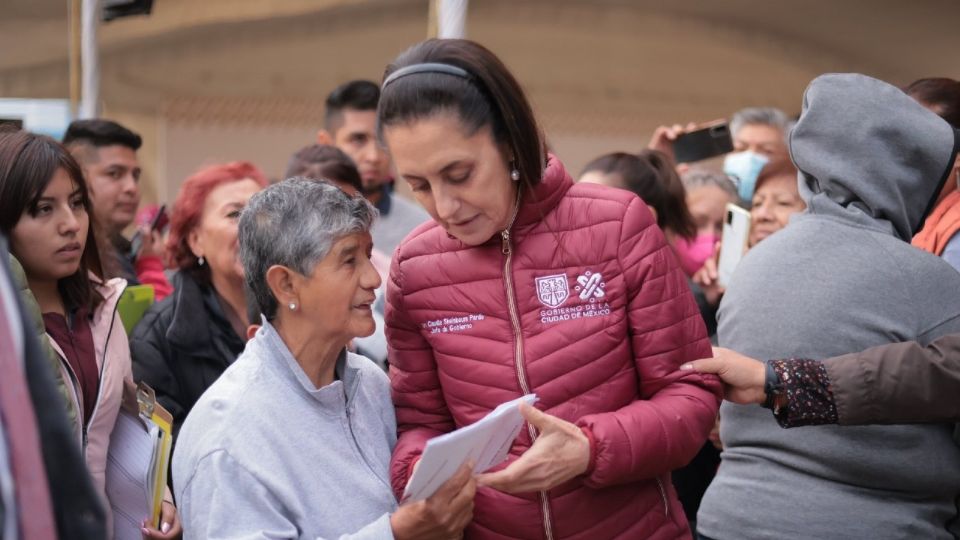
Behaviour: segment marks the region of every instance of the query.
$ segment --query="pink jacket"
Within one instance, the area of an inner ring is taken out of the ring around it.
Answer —
[[[96,488],[101,495],[107,512],[108,534],[112,537],[110,506],[106,503],[105,474],[110,437],[120,408],[124,380],[132,380],[131,359],[127,337],[117,311],[117,304],[126,285],[125,279],[115,278],[99,285],[98,290],[105,300],[96,308],[91,325],[98,366],[101,372],[98,402],[84,430],[79,421],[75,427],[78,442],[83,450],[87,466]],[[79,391],[78,379],[69,365],[62,350],[53,338],[48,335],[48,340],[60,359],[61,374],[71,390],[77,411],[83,411],[82,395]]]
[[[716,378],[677,370],[683,362],[712,355],[705,329],[682,271],[643,201],[626,191],[588,184],[574,184],[558,159],[552,157],[533,197],[525,195],[510,235],[477,247],[465,246],[432,222],[420,226],[407,237],[392,260],[386,314],[392,388],[400,434],[391,465],[392,486],[399,496],[427,439],[476,421],[501,403],[532,391],[540,397],[537,408],[579,425],[591,440],[591,465],[586,474],[546,492],[510,495],[485,488],[477,493],[474,520],[465,534],[469,538],[499,539],[566,538],[688,538],[691,533],[670,481],[670,471],[686,464],[701,448],[717,414],[722,391]],[[511,449],[510,462],[529,448],[534,430],[525,428]]]

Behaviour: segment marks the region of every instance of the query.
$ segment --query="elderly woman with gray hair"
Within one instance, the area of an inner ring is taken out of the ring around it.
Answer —
[[[369,230],[377,211],[360,196],[351,197],[327,182],[292,178],[254,195],[241,217],[239,227],[240,251],[250,298],[256,300],[264,322],[235,363],[200,397],[181,430],[173,466],[174,487],[183,517],[186,538],[342,538],[446,538],[458,536],[472,517],[475,482],[467,465],[428,500],[398,506],[390,487],[388,465],[396,440],[396,423],[386,375],[370,360],[346,351],[349,340],[374,332],[371,304],[381,280],[370,261],[372,242]]]

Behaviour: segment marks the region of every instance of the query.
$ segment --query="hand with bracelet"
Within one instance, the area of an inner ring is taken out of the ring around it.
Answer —
[[[801,359],[760,361],[728,349],[714,347],[714,357],[683,364],[680,369],[719,375],[724,384],[724,396],[726,400],[740,404],[759,404],[772,410],[778,422],[782,427],[794,427],[805,425],[837,423],[837,412],[826,371],[822,363],[812,360]]]

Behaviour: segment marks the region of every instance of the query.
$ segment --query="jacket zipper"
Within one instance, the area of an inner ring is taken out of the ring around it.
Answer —
[[[669,517],[669,509],[667,496],[661,479],[658,477],[656,478],[658,486],[664,505],[664,513],[665,517]]]
[[[366,456],[361,449],[352,424],[352,414],[353,406],[345,399],[344,409],[345,419],[352,444],[353,449],[370,472],[386,487],[392,489],[389,481],[384,481],[368,460]],[[355,386],[359,387],[362,382],[358,380]],[[362,378],[362,374],[358,373],[357,376]],[[354,391],[354,399],[356,394],[357,391]]]
[[[530,390],[527,380],[523,363],[523,345],[521,327],[517,309],[512,274],[512,249],[510,235],[510,230],[519,208],[519,196],[518,203],[507,229],[501,231],[502,241],[502,252],[506,257],[504,265],[504,272],[509,311],[515,339],[515,346],[514,355],[516,372],[521,389],[524,395],[529,394]],[[539,491],[539,496],[543,518],[544,531],[547,540],[553,540],[551,515],[548,496],[545,491]],[[536,429],[528,423],[527,425],[532,444],[536,441],[537,437]]]
[[[108,348],[114,326],[118,308],[119,302],[114,303],[112,314],[110,318],[110,325],[104,342],[103,357],[101,366],[98,378],[99,382],[99,388],[94,408],[88,421],[83,424],[82,438],[83,446],[82,445],[83,454],[86,455],[88,436],[88,427],[92,425],[97,413],[100,409],[102,394],[104,388],[103,377],[108,357]]]

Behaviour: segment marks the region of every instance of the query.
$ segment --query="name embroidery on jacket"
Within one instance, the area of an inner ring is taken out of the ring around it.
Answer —
[[[455,333],[472,329],[474,324],[484,320],[485,315],[478,313],[457,317],[447,317],[439,319],[431,320],[422,323],[421,327],[430,334]]]

